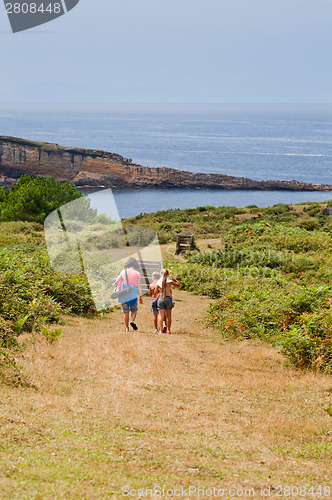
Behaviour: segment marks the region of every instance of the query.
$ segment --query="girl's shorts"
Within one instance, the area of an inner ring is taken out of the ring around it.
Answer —
[[[151,313],[157,314],[158,312],[157,302],[156,302],[154,297],[151,301]]]
[[[163,310],[172,310],[172,297],[168,296],[165,297],[165,300],[162,300],[161,295],[158,299],[157,308]]]

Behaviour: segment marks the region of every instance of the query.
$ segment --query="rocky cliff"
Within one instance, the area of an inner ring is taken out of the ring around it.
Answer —
[[[131,159],[123,157],[117,154],[96,150],[68,147],[63,147],[53,143],[37,142],[11,137],[0,136],[0,184],[7,186],[15,183],[18,177],[24,174],[28,174],[32,176],[54,177],[58,181],[72,181],[76,186],[93,187],[150,188],[165,188],[169,187],[186,188],[196,188],[274,190],[306,190],[311,191],[324,190],[328,191],[332,190],[332,185],[315,184],[298,181],[279,181],[275,180],[261,181],[255,181],[250,179],[219,174],[211,174],[195,173],[163,167],[151,168],[132,163]]]

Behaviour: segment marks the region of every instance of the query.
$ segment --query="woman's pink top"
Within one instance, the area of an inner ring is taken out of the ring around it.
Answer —
[[[129,282],[128,284],[131,286],[137,286],[137,285],[141,278],[141,274],[137,271],[134,269],[127,269],[128,280]],[[123,281],[123,282],[127,284],[126,275],[126,273],[124,269],[121,273],[121,278]]]

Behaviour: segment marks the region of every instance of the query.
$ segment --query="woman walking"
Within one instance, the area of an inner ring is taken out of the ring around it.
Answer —
[[[173,305],[172,296],[172,291],[171,287],[174,286],[178,287],[180,285],[179,281],[172,276],[166,268],[161,271],[161,277],[158,281],[156,287],[156,292],[160,293],[157,304],[158,310],[159,333],[162,333],[163,325],[164,319],[166,323],[166,333],[171,335],[172,309]]]
[[[136,298],[126,303],[121,304],[124,317],[125,331],[128,332],[129,330],[129,316],[131,312],[131,320],[130,324],[134,331],[138,329],[135,321],[138,309],[138,297],[140,304],[143,304],[142,292],[140,280],[141,276],[140,272],[138,271],[139,267],[138,263],[136,259],[131,257],[125,264],[125,268],[116,279],[114,282],[115,286],[120,281],[130,286],[137,287],[138,295]]]

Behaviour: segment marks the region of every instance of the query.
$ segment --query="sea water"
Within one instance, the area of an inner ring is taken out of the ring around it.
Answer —
[[[332,184],[332,105],[310,105],[188,104],[184,105],[130,104],[0,104],[0,135],[20,137],[32,140],[55,142],[61,145],[105,150],[132,158],[133,162],[150,167],[164,166],[193,172],[220,173],[259,180],[297,180],[308,182]],[[332,199],[332,192],[247,191],[157,189],[153,190],[139,189],[133,190],[113,190],[121,217],[130,217],[141,213],[176,208],[186,208],[209,205],[215,206],[228,205],[242,207],[253,204],[264,206],[280,203],[295,203],[303,201],[319,201]],[[102,191],[92,196],[93,202],[101,211],[107,209],[107,200]]]

